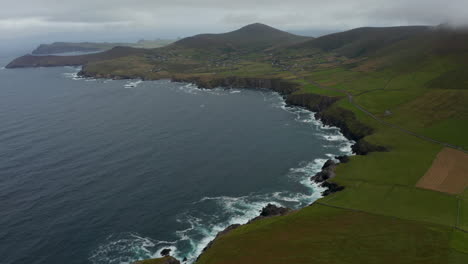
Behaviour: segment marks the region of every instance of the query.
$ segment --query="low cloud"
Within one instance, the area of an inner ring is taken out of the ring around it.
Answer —
[[[70,35],[82,34],[83,38],[100,32],[102,36],[116,34],[133,36],[136,32],[149,35],[143,37],[175,37],[204,32],[221,32],[234,29],[243,25],[255,22],[262,22],[286,30],[298,31],[309,29],[332,30],[343,30],[363,26],[386,26],[422,24],[429,25],[436,25],[441,23],[468,24],[468,1],[464,0],[353,0],[329,0],[325,1],[307,0],[259,0],[255,1],[247,0],[228,1],[210,0],[174,0],[170,1],[150,0],[98,0],[64,1],[48,0],[18,0],[14,1],[0,0],[4,2],[0,11],[0,39],[24,38],[30,36],[44,36],[59,33],[65,38]]]

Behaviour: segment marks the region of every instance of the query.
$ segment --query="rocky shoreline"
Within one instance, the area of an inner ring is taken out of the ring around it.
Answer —
[[[359,122],[351,111],[345,110],[340,108],[338,115],[328,111],[334,103],[338,101],[341,97],[333,97],[315,94],[296,94],[295,92],[299,90],[299,84],[278,79],[243,77],[211,78],[189,77],[182,78],[180,77],[172,77],[170,81],[192,83],[196,85],[200,88],[211,89],[218,87],[235,88],[255,88],[268,89],[277,92],[283,96],[287,105],[302,107],[315,113],[315,118],[319,120],[326,125],[338,127],[345,137],[356,142],[352,147],[353,152],[358,155],[365,155],[370,152],[379,151],[386,151],[385,147],[373,145],[362,138],[373,133],[372,129]],[[321,171],[311,178],[312,181],[327,189],[322,193],[323,197],[342,190],[346,187],[337,184],[331,181],[335,176],[335,169],[341,163],[345,163],[350,160],[348,156],[339,156],[332,159],[328,160],[323,166]],[[247,224],[266,218],[285,215],[293,211],[288,208],[278,207],[269,203],[261,212],[259,216],[249,221]],[[235,224],[218,233],[216,237],[203,249],[202,254],[198,256],[197,260],[220,238],[243,225]],[[354,124],[349,124],[350,120]]]
[[[358,155],[365,155],[370,152],[381,151],[386,151],[386,147],[376,146],[364,140],[363,138],[373,133],[373,129],[359,122],[353,112],[338,107],[331,109],[335,102],[343,98],[316,94],[295,93],[299,90],[299,84],[277,78],[230,77],[216,78],[204,77],[206,78],[196,77],[172,77],[170,81],[192,83],[201,88],[208,89],[212,89],[217,87],[236,88],[255,88],[268,89],[277,92],[283,96],[287,105],[302,107],[315,113],[315,118],[320,121],[325,125],[338,127],[343,135],[347,138],[356,142],[352,148],[354,153]]]
[[[336,97],[316,94],[304,93],[297,93],[300,88],[300,84],[278,78],[267,78],[243,77],[235,76],[225,77],[182,75],[171,75],[170,77],[161,79],[169,79],[173,82],[180,82],[191,83],[200,88],[207,89],[213,89],[218,87],[233,88],[239,88],[268,89],[279,93],[284,99],[287,105],[302,107],[315,113],[314,117],[325,125],[339,128],[341,132],[346,138],[355,142],[352,146],[352,151],[357,155],[366,155],[371,152],[382,152],[387,151],[386,147],[373,145],[363,138],[374,133],[373,129],[358,121],[354,113],[348,110],[338,107],[331,107],[343,97]],[[333,160],[329,160],[324,166],[321,173],[330,175],[327,179],[321,180],[323,177],[314,178],[313,181],[330,190],[329,192],[325,191],[324,196],[345,188],[327,181],[333,178],[335,168],[337,164],[330,165]],[[88,78],[134,79],[140,77],[136,76],[97,76],[83,69],[77,75]],[[347,157],[335,157],[342,163],[349,161]]]
[[[299,84],[277,78],[265,78],[243,77],[231,76],[233,77],[191,76],[181,76],[173,75],[169,77],[172,82],[180,82],[191,83],[200,88],[207,89],[213,89],[217,87],[267,89],[277,92],[283,97],[287,105],[302,107],[315,113],[315,118],[320,121],[325,125],[338,127],[343,135],[347,138],[356,142],[352,147],[353,152],[357,155],[366,155],[370,152],[379,151],[386,151],[386,147],[376,146],[364,140],[365,137],[373,133],[372,129],[358,121],[353,112],[337,107],[333,108],[334,103],[343,97],[334,97],[316,94],[304,94],[296,93],[299,89]],[[349,156],[340,156],[329,160],[324,164],[321,171],[311,178],[312,181],[327,189],[322,193],[323,197],[342,190],[346,187],[341,186],[331,181],[335,176],[335,168],[341,163],[345,163],[349,161]],[[259,216],[249,221],[247,224],[266,218],[285,215],[293,211],[288,208],[278,207],[269,203],[261,212]],[[78,75],[83,77],[92,78],[131,79],[140,78],[137,76],[96,76],[82,69]],[[203,249],[203,253],[210,248],[218,239],[243,225],[235,224],[218,233],[216,237]],[[185,258],[182,262],[186,262]],[[172,258],[171,261],[176,260]],[[173,264],[179,263],[178,261]]]

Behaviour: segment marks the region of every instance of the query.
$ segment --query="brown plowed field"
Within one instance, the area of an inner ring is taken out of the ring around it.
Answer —
[[[420,188],[429,189],[452,194],[458,194],[463,192],[468,185],[468,154],[451,148],[444,148],[437,156],[429,170],[426,173],[418,182],[416,186]]]

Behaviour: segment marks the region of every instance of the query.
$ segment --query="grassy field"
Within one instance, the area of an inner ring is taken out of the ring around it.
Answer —
[[[340,209],[316,204],[286,216],[256,222],[240,228],[224,236],[215,242],[213,249],[208,251],[197,263],[207,264],[212,263],[348,263],[445,263],[451,253],[450,245],[458,249],[463,248],[463,240],[457,232],[452,239],[452,229],[442,226],[399,219]],[[467,260],[465,255],[461,254],[460,258]]]
[[[321,199],[315,204],[289,216],[261,221],[241,228],[218,240],[211,250],[203,255],[199,263],[468,263],[468,190],[459,196],[415,187],[418,181],[430,167],[443,146],[420,139],[376,121],[349,102],[347,98],[343,98],[326,111],[339,116],[342,109],[352,112],[358,121],[373,129],[373,133],[364,139],[370,143],[386,147],[388,151],[371,153],[365,156],[354,156],[349,163],[340,165],[337,169],[337,177],[333,181],[346,187],[345,190]],[[343,96],[340,90],[353,94],[354,101],[381,119],[433,139],[468,148],[468,76],[457,70],[465,66],[451,55],[417,56],[423,51],[412,54],[413,60],[408,60],[408,53],[399,51],[390,58],[386,58],[382,68],[382,58],[371,58],[363,63],[357,63],[351,67],[344,65],[318,68],[304,74],[296,81],[303,85],[297,93],[311,93],[329,96]],[[389,47],[384,56],[390,56],[393,51]],[[370,63],[377,66],[369,68]]]

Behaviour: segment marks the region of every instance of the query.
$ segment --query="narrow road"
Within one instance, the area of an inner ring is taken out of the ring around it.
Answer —
[[[316,82],[312,81],[305,80],[305,78],[303,78],[306,83],[316,86],[320,88],[335,91],[344,94],[348,97],[348,101],[354,106],[372,118],[380,123],[385,125],[396,129],[402,132],[416,137],[423,140],[440,145],[458,150],[468,154],[468,150],[464,149],[463,147],[444,142],[430,138],[426,136],[413,132],[395,124],[385,121],[376,116],[366,109],[354,101],[353,95],[347,91],[335,88],[329,87],[324,86]]]

